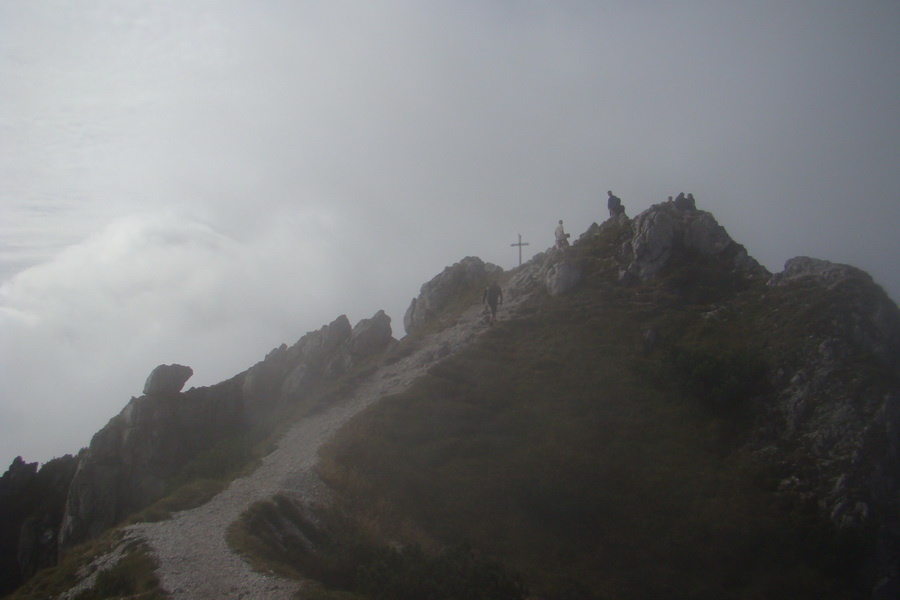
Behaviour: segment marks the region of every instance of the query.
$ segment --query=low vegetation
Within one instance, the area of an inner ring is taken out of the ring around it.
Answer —
[[[497,600],[523,600],[528,593],[521,576],[501,563],[481,556],[465,543],[436,552],[426,552],[420,545],[390,546],[374,535],[370,535],[340,511],[324,508],[316,514],[285,496],[279,496],[270,501],[258,503],[229,529],[228,542],[239,552],[252,557],[256,568],[289,577],[314,579],[317,585],[304,593],[303,597],[332,600],[364,597],[376,600],[418,600],[422,598],[437,600],[452,600],[460,598],[489,598]]]
[[[93,583],[74,596],[73,600],[100,600],[114,598],[127,598],[137,600],[163,600],[168,597],[159,587],[159,582],[155,574],[156,562],[143,544],[123,540],[120,532],[111,531],[103,537],[88,543],[67,550],[58,566],[41,571],[8,597],[8,600],[43,600],[56,597],[68,591],[91,574],[96,573]],[[110,554],[123,543],[122,555],[112,567],[97,570],[95,560]]]

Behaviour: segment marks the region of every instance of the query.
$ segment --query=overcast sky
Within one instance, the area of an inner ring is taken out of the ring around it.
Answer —
[[[136,394],[155,365],[178,362],[195,369],[189,387],[217,383],[255,364],[271,349],[346,314],[354,324],[383,308],[392,318],[396,337],[403,336],[402,315],[423,282],[468,255],[511,269],[519,259],[513,244],[522,233],[526,259],[551,246],[554,224],[562,218],[574,236],[605,218],[605,191],[614,190],[632,216],[680,191],[690,192],[752,255],[775,273],[793,256],[806,255],[862,267],[897,301],[900,296],[900,3],[895,0],[622,1],[360,0],[1,0],[0,5],[0,472],[19,454],[34,462],[77,451]]]

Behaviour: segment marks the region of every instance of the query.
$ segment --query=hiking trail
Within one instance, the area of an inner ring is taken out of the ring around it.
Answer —
[[[437,333],[425,336],[418,350],[393,364],[383,365],[361,383],[352,395],[293,425],[278,442],[277,449],[265,457],[255,472],[235,480],[205,505],[176,513],[167,521],[133,524],[126,529],[126,541],[144,541],[158,561],[157,573],[162,588],[175,600],[269,599],[278,600],[297,598],[304,583],[256,571],[241,557],[235,554],[226,542],[227,528],[255,503],[285,492],[304,501],[316,501],[325,487],[314,472],[319,448],[349,419],[381,398],[402,391],[437,362],[467,345],[486,327],[487,317],[479,304],[464,311],[454,324]],[[508,306],[502,306],[500,313],[508,312]]]

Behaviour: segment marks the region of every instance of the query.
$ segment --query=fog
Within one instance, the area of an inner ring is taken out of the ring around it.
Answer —
[[[196,372],[187,386],[216,384],[255,364],[270,350],[345,315],[354,323],[383,309],[392,317],[395,337],[403,336],[402,315],[421,285],[449,265],[473,255],[508,269],[518,264],[517,235],[523,235],[525,260],[549,247],[559,218],[575,236],[605,218],[606,190],[614,190],[632,216],[678,192],[691,192],[750,254],[775,273],[793,256],[805,255],[854,265],[868,271],[895,301],[899,298],[900,150],[900,4],[894,1],[704,2],[387,2],[198,0],[87,0],[80,2],[9,0],[0,4],[0,463],[19,455],[34,462],[77,451],[142,388],[147,375],[159,363],[186,363]]]

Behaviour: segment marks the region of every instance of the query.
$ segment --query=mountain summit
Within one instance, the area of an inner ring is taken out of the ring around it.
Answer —
[[[591,227],[567,249],[547,251],[509,272],[469,256],[424,284],[402,319],[408,336],[394,340],[389,319],[382,311],[352,327],[344,316],[293,344],[276,347],[259,364],[219,385],[180,392],[188,367],[179,367],[179,377],[126,404],[63,474],[64,506],[22,508],[22,491],[42,473],[18,460],[0,482],[3,556],[7,591],[36,569],[24,549],[58,544],[68,563],[93,563],[92,576],[58,587],[57,598],[102,588],[102,574],[124,568],[126,556],[144,556],[156,569],[156,586],[179,598],[265,597],[374,598],[434,597],[563,598],[895,598],[900,596],[900,310],[867,274],[853,267],[799,256],[774,276],[756,262],[707,211],[663,202],[630,219],[623,214]],[[492,328],[481,306],[483,289],[499,280],[506,300]],[[63,572],[67,563],[41,573],[17,594],[48,588],[52,571]],[[89,554],[73,545],[92,539],[107,549]],[[279,577],[252,571],[236,552],[254,556],[256,568]]]

